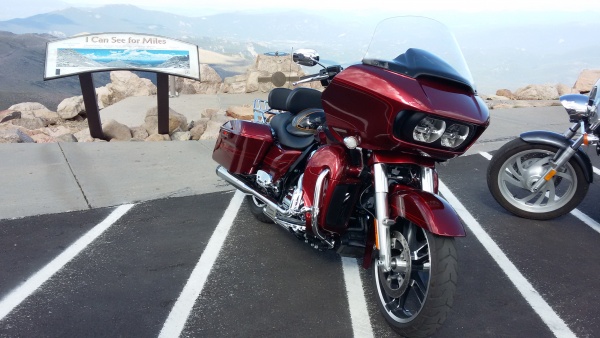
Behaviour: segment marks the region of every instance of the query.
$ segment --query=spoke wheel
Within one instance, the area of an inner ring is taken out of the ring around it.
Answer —
[[[536,219],[548,219],[557,217],[569,212],[579,204],[587,192],[589,184],[584,176],[583,171],[577,162],[573,158],[562,167],[557,169],[557,174],[536,192],[530,192],[531,187],[540,180],[550,167],[551,160],[555,156],[558,149],[554,147],[537,144],[530,144],[518,139],[504,145],[495,155],[488,168],[488,186],[494,197],[505,209],[521,217]]]
[[[385,318],[395,331],[406,337],[427,337],[434,333],[443,323],[452,305],[456,288],[457,270],[456,252],[453,238],[437,236],[430,233],[410,222],[405,221],[403,227],[394,227],[390,233],[390,239],[392,267],[391,271],[385,271],[378,263],[375,267],[374,281],[377,292],[378,304]]]

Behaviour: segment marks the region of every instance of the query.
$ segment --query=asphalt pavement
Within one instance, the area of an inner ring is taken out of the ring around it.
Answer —
[[[10,219],[38,215],[100,208],[170,197],[179,197],[231,190],[231,186],[218,178],[215,173],[216,165],[211,156],[215,140],[198,141],[69,143],[37,144],[0,144],[0,174],[2,178],[0,210],[0,219]],[[523,131],[541,129],[562,132],[569,126],[568,118],[562,107],[553,106],[540,108],[519,108],[491,110],[491,125],[467,154],[494,150]],[[170,107],[192,119],[205,108],[226,108],[232,105],[251,104],[256,96],[252,94],[220,94],[216,95],[183,95],[170,99]],[[144,97],[130,97],[101,111],[101,119],[113,118],[128,125],[135,125],[156,102],[156,96]],[[258,96],[264,98],[266,94]]]

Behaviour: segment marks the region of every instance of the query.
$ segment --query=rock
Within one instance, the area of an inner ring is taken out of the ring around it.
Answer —
[[[75,138],[76,138],[78,142],[93,142],[95,138],[91,137],[89,128],[85,128],[74,134],[73,134]]]
[[[174,141],[186,141],[190,140],[191,136],[191,133],[188,131],[182,132],[184,131],[177,131],[179,132],[174,132],[171,136],[171,140]]]
[[[514,95],[510,90],[506,89],[500,89],[496,91],[496,95],[498,96],[505,97],[509,99],[514,99]]]
[[[137,126],[139,127],[135,127],[131,128],[132,139],[134,140],[138,140],[143,141],[149,136],[149,134],[146,129],[141,126]]]
[[[519,88],[514,94],[517,100],[558,100],[559,96],[556,86],[550,85],[530,85],[523,88]]]
[[[40,118],[36,118],[32,119],[15,119],[11,121],[12,124],[17,126],[21,126],[22,127],[30,130],[42,128],[46,126],[45,121]]]
[[[183,115],[178,113],[170,108],[169,111],[169,134],[171,134],[178,128],[182,131],[188,131],[187,125],[188,127],[187,118]],[[145,122],[143,126],[150,135],[158,133],[158,107],[154,107],[149,109],[147,113],[145,118]]]
[[[6,122],[15,119],[19,119],[23,116],[22,115],[20,111],[9,110],[5,110],[0,112],[0,123]]]
[[[177,77],[175,79],[175,88],[178,93],[185,94],[215,94],[219,92],[222,84],[222,79],[215,70],[206,64],[200,64],[200,81],[192,79]]]
[[[165,134],[152,134],[145,139],[145,141],[168,141],[170,140],[170,136]]]
[[[68,134],[72,134],[72,130],[66,127],[61,125],[62,126],[57,126],[49,127],[42,129],[42,132],[50,136],[57,138],[63,135]]]
[[[77,138],[72,134],[70,133],[68,133],[66,134],[61,135],[55,138],[59,142],[78,142]]]
[[[245,106],[230,106],[226,111],[226,115],[236,119],[248,120],[252,120],[254,115],[252,106],[247,105],[243,105]]]
[[[39,103],[35,102],[25,102],[14,105],[9,108],[11,110],[17,111],[21,113],[21,118],[33,119],[37,118],[41,118],[44,122],[45,126],[52,125],[58,123],[61,119],[59,115],[55,112],[51,111],[43,105]]]
[[[97,101],[99,109],[103,109],[113,104],[113,100],[111,96],[113,92],[108,88],[106,86],[102,87],[96,88],[96,93]]]
[[[0,125],[0,143],[34,143],[35,141],[28,135],[24,131],[23,127],[16,126],[9,124]]]
[[[219,109],[207,108],[201,113],[201,117],[210,119],[219,112]]]
[[[192,129],[190,131],[192,141],[193,140],[199,140],[204,133],[207,127],[207,122],[208,124],[209,119],[199,119],[201,120],[194,121],[194,125]]]
[[[65,99],[58,105],[57,112],[60,117],[64,119],[71,119],[75,117],[80,114],[85,112],[85,107],[83,99],[83,96],[77,96]]]
[[[207,126],[205,132],[201,135],[200,140],[210,140],[217,139],[220,129],[220,128],[223,124],[223,122],[216,120],[211,120],[207,122]]]
[[[600,70],[584,69],[580,74],[573,87],[577,92],[582,93],[586,93],[590,92],[593,86],[597,81],[600,77]]]
[[[564,84],[558,84],[557,87],[557,89],[559,96],[570,94],[579,94],[579,91]]]
[[[57,139],[51,136],[41,133],[31,136],[31,138],[37,143],[53,143],[57,142]]]
[[[132,134],[128,126],[120,123],[113,119],[111,119],[102,124],[102,128],[105,136],[110,140],[127,141],[132,138]]]

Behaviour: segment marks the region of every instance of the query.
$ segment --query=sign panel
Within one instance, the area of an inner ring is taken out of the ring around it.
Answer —
[[[85,35],[49,42],[47,45],[44,78],[45,80],[89,72],[120,70],[131,70],[155,72],[196,79],[200,80],[200,73],[198,49],[196,45],[164,37],[152,35],[127,33],[103,33]]]

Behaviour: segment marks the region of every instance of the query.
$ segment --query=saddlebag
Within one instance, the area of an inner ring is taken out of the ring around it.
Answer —
[[[230,172],[240,174],[255,174],[257,166],[263,159],[269,148],[273,142],[270,125],[256,123],[244,120],[232,120],[225,123],[220,129],[219,135],[214,148],[212,158]]]

